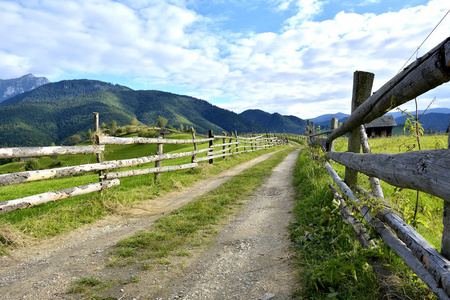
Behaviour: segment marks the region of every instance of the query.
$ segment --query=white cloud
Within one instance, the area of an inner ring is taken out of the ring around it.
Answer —
[[[183,0],[126,0],[121,3],[110,0],[42,1],[35,5],[28,1],[0,1],[0,78],[10,78],[28,73],[54,78],[72,74],[109,74],[131,78],[142,84],[176,86],[202,98],[239,112],[250,107],[286,114],[297,114],[301,117],[312,117],[318,114],[338,111],[349,112],[353,71],[360,70],[376,73],[374,91],[397,73],[400,68],[448,9],[447,0],[434,0],[425,5],[377,15],[339,12],[333,19],[314,23],[313,18],[323,9],[323,2],[316,0],[267,0],[281,9],[296,9],[294,15],[277,31],[255,34],[229,33],[218,34],[209,30],[210,20],[187,8]],[[418,52],[420,56],[447,37],[450,22],[448,18]],[[230,99],[228,105],[223,99]]]

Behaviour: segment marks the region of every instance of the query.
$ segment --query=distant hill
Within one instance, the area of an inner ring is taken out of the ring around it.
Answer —
[[[48,79],[44,77],[36,77],[32,74],[28,74],[19,78],[11,79],[5,79],[7,80],[0,79],[0,103],[7,99],[23,93],[34,89],[45,84],[49,83]]]
[[[333,118],[337,118],[340,120],[345,119],[349,117],[349,114],[338,112],[339,113],[331,114],[325,114],[309,120],[314,122],[315,124],[319,123],[328,122],[330,125],[331,123],[331,119]]]
[[[306,121],[297,117],[293,116],[286,116],[275,113],[271,114],[261,110],[255,109],[247,110],[241,113],[240,115],[246,118],[254,121],[261,124],[265,130],[280,133],[285,133],[304,134],[306,125]]]
[[[48,146],[53,142],[58,145],[66,143],[71,135],[78,134],[84,136],[89,129],[93,129],[93,112],[100,112],[100,123],[110,124],[114,120],[120,126],[129,125],[134,116],[142,123],[148,125],[156,124],[157,118],[160,115],[168,119],[168,124],[178,128],[181,123],[185,127],[193,127],[200,133],[206,133],[210,129],[217,133],[224,131],[253,132],[264,132],[265,127],[254,121],[196,98],[158,91],[135,91],[126,87],[92,80],[68,80],[59,82],[47,84],[33,90],[11,98],[0,104],[0,147],[27,146]]]
[[[422,124],[423,128],[426,130],[430,131],[445,132],[447,129],[449,125],[450,119],[450,114],[448,113],[426,113],[420,118],[419,123]],[[403,128],[405,121],[406,116],[402,116],[395,119],[395,120],[398,125],[397,127]]]

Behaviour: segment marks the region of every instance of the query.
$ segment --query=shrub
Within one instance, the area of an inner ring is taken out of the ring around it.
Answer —
[[[27,159],[25,166],[25,170],[29,171],[34,170],[38,170],[40,167],[40,165],[37,159],[29,159],[28,161]]]

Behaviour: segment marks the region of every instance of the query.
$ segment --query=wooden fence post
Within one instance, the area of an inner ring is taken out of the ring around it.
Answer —
[[[93,143],[94,145],[98,144],[98,135],[100,134],[99,129],[100,131],[99,122],[99,115],[98,111],[93,113],[94,117],[94,132]],[[96,153],[97,163],[101,163],[102,161],[102,153]],[[104,172],[102,171],[98,171],[99,181],[100,182],[104,181],[103,180],[103,176]]]
[[[214,138],[213,130],[209,130],[208,133],[208,137],[210,138]],[[214,144],[214,140],[211,140],[209,143],[209,147],[212,148]],[[211,159],[209,160],[209,164],[213,164],[213,161],[215,160]]]
[[[352,113],[368,98],[370,97],[374,78],[374,74],[369,72],[355,71],[354,74],[353,83],[352,106]],[[359,127],[351,131],[349,135],[348,146],[348,152],[359,153],[361,152],[360,132]],[[350,188],[354,188],[357,184],[357,178],[358,172],[347,167],[345,169],[345,182]]]
[[[224,154],[226,153],[226,148],[228,147],[224,144],[226,144],[226,138],[223,138],[222,141],[224,145],[222,148]],[[223,136],[227,137],[225,136],[227,136],[227,132],[224,131],[222,132]],[[227,158],[224,156],[223,159]]]
[[[445,257],[450,260],[450,203],[446,201],[444,201],[443,216],[443,224],[444,226],[442,235],[441,248],[441,254]],[[448,148],[450,151],[450,132],[449,130],[448,137]]]
[[[326,146],[326,151],[329,152],[334,151],[335,142],[334,140],[330,143],[326,143],[325,148]],[[331,121],[331,128],[329,129],[333,130],[337,128],[338,128],[338,119],[336,118],[332,118]]]
[[[162,155],[163,153],[163,145],[162,143],[158,143],[157,146],[157,155]],[[155,163],[155,167],[159,168],[160,167],[162,166],[162,162],[161,160],[157,160]],[[160,173],[156,172],[158,173],[155,173],[155,181],[157,181],[160,177]],[[162,139],[162,137],[159,137],[159,139]]]
[[[232,141],[232,137],[233,135],[231,131],[230,134],[229,144],[230,144],[228,147],[229,151],[228,151],[231,155],[232,151],[232,144],[231,146]]]
[[[192,126],[190,129],[190,132],[191,130],[193,140],[195,140],[196,136],[195,134],[195,130]],[[191,163],[195,163],[194,162],[197,157],[197,155],[195,154],[192,156]],[[193,144],[194,146],[194,151],[197,151],[198,149],[197,143],[194,142]]]

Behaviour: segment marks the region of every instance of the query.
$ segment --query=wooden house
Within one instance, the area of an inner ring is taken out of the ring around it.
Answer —
[[[397,125],[392,115],[385,115],[367,124],[365,124],[365,128],[367,135],[369,138],[376,137],[387,137],[392,136],[392,131],[393,127],[397,126]]]
[[[172,131],[168,129],[161,129],[157,131],[157,133],[163,136],[170,136],[172,135]]]

